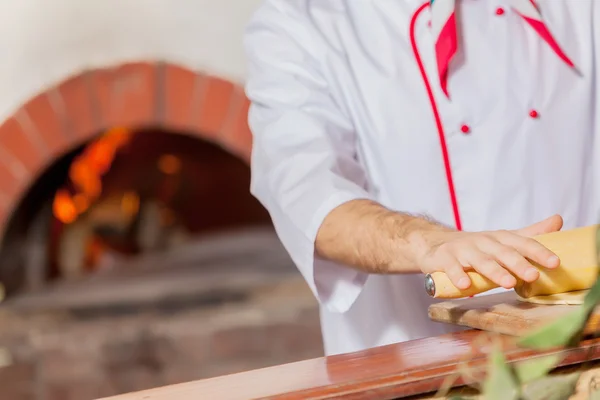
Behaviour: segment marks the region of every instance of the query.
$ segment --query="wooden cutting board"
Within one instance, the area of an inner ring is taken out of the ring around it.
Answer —
[[[516,336],[522,336],[572,311],[579,306],[571,305],[544,305],[532,304],[519,301],[515,293],[509,292],[443,302],[431,305],[429,309],[429,316],[433,321],[448,323],[493,332]],[[600,309],[597,308],[590,319],[585,333],[591,333],[598,330],[600,322]]]

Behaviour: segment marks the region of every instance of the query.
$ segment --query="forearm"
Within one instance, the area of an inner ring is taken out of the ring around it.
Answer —
[[[315,246],[317,254],[321,257],[348,265],[368,273],[408,273],[421,272],[417,260],[421,252],[425,251],[422,236],[424,232],[450,229],[427,219],[389,210],[381,205],[370,200],[354,200],[337,207],[326,217],[317,234]]]

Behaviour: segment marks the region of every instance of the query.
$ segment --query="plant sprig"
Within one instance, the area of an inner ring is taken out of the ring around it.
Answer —
[[[496,345],[488,358],[486,378],[482,386],[482,398],[486,400],[566,400],[575,392],[577,382],[580,376],[580,371],[563,375],[551,376],[550,372],[559,365],[562,360],[561,354],[553,354],[539,357],[511,364],[506,361],[500,346]],[[583,304],[570,313],[544,326],[540,329],[522,338],[517,342],[519,346],[541,351],[564,347],[577,347],[583,338],[584,331],[596,306],[600,304],[600,275],[585,297]],[[600,400],[600,390],[590,388],[589,399]],[[596,235],[596,248],[600,250],[600,229]],[[453,400],[468,400],[468,397],[452,396]]]

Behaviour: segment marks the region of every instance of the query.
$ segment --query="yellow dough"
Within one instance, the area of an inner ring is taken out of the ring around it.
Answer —
[[[579,305],[583,304],[584,299],[589,290],[578,290],[580,291],[575,291],[563,293],[547,295],[531,296],[533,297],[523,298],[517,294],[518,300],[529,303],[548,305]]]
[[[534,239],[556,254],[561,260],[560,266],[553,269],[547,269],[533,262],[530,263],[538,269],[540,274],[539,279],[531,283],[518,280],[514,290],[522,298],[534,298],[529,302],[543,304],[581,304],[576,302],[577,295],[572,293],[591,288],[596,281],[599,271],[598,255],[596,247],[596,235],[600,228],[600,224],[585,227],[555,232],[534,237]],[[495,283],[475,271],[465,271],[471,280],[471,286],[465,290],[457,289],[445,272],[434,272],[428,275],[426,282],[426,288],[433,288],[431,295],[436,298],[452,299],[466,297],[485,292],[498,287]]]
[[[541,235],[535,238],[539,242],[558,255],[561,260],[561,265],[554,269],[539,268],[540,275],[539,279],[532,283],[519,282],[515,288],[518,295],[524,298],[557,294],[564,294],[573,297],[568,293],[590,288],[595,282],[598,275],[598,255],[596,251],[596,233],[599,227],[598,225],[591,226]]]

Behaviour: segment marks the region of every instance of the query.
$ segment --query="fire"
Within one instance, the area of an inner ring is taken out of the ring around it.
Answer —
[[[131,136],[131,132],[123,128],[114,128],[104,133],[101,137],[91,144],[74,160],[69,169],[68,176],[75,193],[71,193],[65,189],[61,189],[56,193],[53,203],[53,212],[56,218],[66,224],[74,223],[77,217],[86,211],[89,207],[100,195],[102,191],[101,177],[110,169],[119,148],[127,144]]]
[[[85,195],[81,193],[76,193],[72,198],[74,204],[77,211],[77,214],[81,214],[87,210],[90,204],[88,199]]]
[[[56,217],[65,224],[69,224],[75,221],[78,215],[77,209],[70,194],[66,190],[62,189],[56,193],[53,204],[53,212]]]

